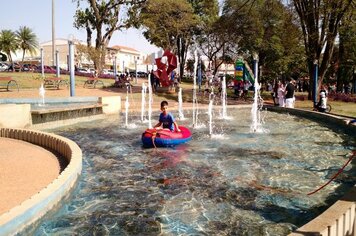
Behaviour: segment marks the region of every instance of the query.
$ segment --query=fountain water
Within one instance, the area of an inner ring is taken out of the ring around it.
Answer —
[[[45,89],[43,83],[42,83],[39,89],[39,93],[41,97],[42,101],[42,103],[40,105],[44,106],[45,104]]]
[[[227,107],[226,109],[227,101],[226,84],[226,78],[225,76],[223,77],[222,86],[221,100],[222,106],[222,113],[221,117],[224,119],[227,119],[228,118],[227,113]]]
[[[260,95],[260,85],[258,82],[258,75],[257,77],[258,72],[254,73],[256,74],[254,84],[254,100],[251,111],[252,121],[252,123],[250,127],[250,131],[254,133],[264,133],[268,132],[268,130],[263,128],[262,125],[263,121],[261,115],[263,104],[263,100],[261,96]],[[257,72],[257,66],[255,65],[256,68],[255,69]]]
[[[183,111],[183,105],[182,92],[182,88],[179,88],[178,99],[178,108],[179,118],[180,120],[184,120],[185,119]]]
[[[117,235],[140,235],[149,233],[153,235],[220,235],[223,226],[224,235],[234,234],[263,236],[270,235],[280,236],[286,235],[321,212],[337,198],[343,195],[349,186],[353,186],[355,181],[347,177],[355,175],[355,168],[349,168],[344,171],[345,177],[333,182],[317,194],[308,197],[307,193],[324,183],[355,147],[355,142],[353,138],[312,121],[290,115],[268,112],[268,121],[264,126],[272,131],[259,135],[250,135],[250,109],[228,109],[229,116],[239,118],[239,123],[232,120],[214,119],[214,128],[225,127],[225,139],[206,138],[208,129],[195,129],[194,138],[189,143],[172,148],[152,149],[143,149],[139,140],[142,129],[146,128],[146,124],[138,123],[139,129],[116,128],[120,118],[116,116],[105,118],[105,122],[89,122],[50,131],[69,138],[83,147],[83,175],[79,182],[77,192],[64,202],[60,210],[44,217],[42,221],[33,225],[33,235],[67,234],[72,231],[83,236],[91,233]],[[202,112],[199,118],[208,124],[209,115]],[[192,121],[188,120],[180,122],[186,126]],[[221,108],[210,107],[218,113]],[[95,140],[88,146],[87,140]],[[191,118],[192,113],[188,113],[186,117]]]
[[[151,118],[152,114],[152,110],[153,96],[151,78],[152,80],[151,75],[150,73],[148,76],[148,89],[149,93],[148,108],[148,128],[152,129],[151,128],[153,127],[152,124]]]
[[[215,96],[213,92],[211,92],[209,96],[209,104],[208,109],[209,125],[209,135],[211,136],[213,133],[213,108],[214,96]]]
[[[125,105],[125,127],[128,127],[129,126],[128,121],[129,105],[130,105],[129,103],[129,99],[128,92],[127,90]]]
[[[198,127],[198,116],[199,112],[198,107],[198,103],[196,89],[197,91],[196,78],[197,70],[198,60],[197,51],[196,49],[194,53],[195,59],[194,67],[193,84],[193,105],[192,109],[193,115],[192,119],[193,121],[193,127],[196,128]]]
[[[145,119],[145,115],[146,99],[147,87],[145,83],[142,83],[142,93],[141,108],[141,120],[142,122],[146,121]]]

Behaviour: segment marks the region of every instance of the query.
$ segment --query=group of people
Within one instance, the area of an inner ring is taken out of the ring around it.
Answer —
[[[277,86],[275,87],[274,98],[279,102],[275,104],[277,104],[281,107],[294,108],[295,100],[295,89],[296,84],[295,80],[289,80],[286,85],[280,81],[277,82]]]
[[[234,89],[234,94],[236,97],[237,98],[244,98],[246,100],[248,96],[248,91],[249,89],[252,85],[250,81],[248,80],[240,81],[234,80],[232,83],[232,85],[230,84],[227,86],[230,87],[232,86]]]
[[[278,81],[273,94],[275,100],[275,104],[281,107],[292,108],[294,108],[295,100],[296,82],[296,81],[292,79],[288,81],[286,85],[282,82]],[[327,99],[328,93],[327,89],[323,86],[322,87],[319,94],[319,100],[314,109],[321,112],[325,112],[327,109]],[[276,101],[277,99],[278,103]]]
[[[117,74],[115,77],[115,81],[114,85],[115,87],[119,87],[121,88],[125,86],[130,89],[132,88],[132,86],[130,82],[131,80],[130,74],[128,73],[122,73],[121,75]]]

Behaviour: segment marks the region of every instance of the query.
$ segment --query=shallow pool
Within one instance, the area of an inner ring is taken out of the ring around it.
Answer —
[[[189,143],[171,148],[149,149],[142,148],[140,137],[148,123],[143,124],[134,117],[129,118],[130,122],[136,124],[136,128],[125,128],[124,121],[114,117],[110,117],[100,122],[95,121],[49,131],[65,136],[77,142],[83,151],[83,174],[76,190],[73,194],[56,213],[48,215],[33,230],[35,235],[72,235],[74,232],[79,235],[249,235],[285,235],[307,222],[319,214],[345,192],[347,188],[355,183],[356,170],[349,165],[338,179],[316,194],[309,196],[307,194],[327,182],[347,160],[355,146],[354,139],[308,120],[288,115],[268,112],[264,114],[265,118],[264,128],[269,130],[269,133],[259,134],[250,133],[250,109],[235,108],[227,110],[231,119],[223,120],[214,117],[213,137],[208,136],[207,114],[201,112],[198,119],[207,126],[196,129],[190,127],[192,114],[186,114],[187,120],[178,122],[192,129],[193,138]]]

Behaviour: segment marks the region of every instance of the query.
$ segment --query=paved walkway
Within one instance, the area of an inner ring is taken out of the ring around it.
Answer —
[[[38,192],[52,182],[58,175],[60,171],[60,165],[55,155],[43,148],[23,141],[0,137],[0,188],[1,192],[0,197],[0,215],[6,212]]]

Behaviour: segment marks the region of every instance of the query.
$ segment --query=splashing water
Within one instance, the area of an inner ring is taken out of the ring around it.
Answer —
[[[121,121],[117,116],[109,117],[102,122],[89,122],[56,129],[51,131],[69,138],[83,147],[83,171],[75,194],[71,194],[56,213],[47,215],[37,224],[33,225],[35,233],[30,235],[65,235],[74,232],[81,235],[89,235],[95,230],[99,234],[122,235],[159,235],[233,235],[237,232],[243,235],[265,236],[270,235],[279,236],[286,235],[320,213],[327,206],[354,185],[355,181],[348,178],[340,178],[317,194],[309,196],[305,194],[322,184],[335,172],[334,167],[340,165],[340,159],[345,157],[356,147],[353,139],[314,122],[303,118],[268,112],[268,121],[263,125],[272,132],[261,135],[250,135],[251,109],[228,109],[228,114],[238,121],[214,119],[214,133],[220,127],[225,129],[224,136],[214,135],[207,139],[208,128],[194,131],[194,138],[188,143],[171,148],[143,149],[139,139],[146,124],[138,123],[138,129],[113,128]],[[208,115],[201,109],[200,120],[208,125]],[[345,172],[346,177],[355,175],[355,169],[350,167]],[[186,113],[187,120],[180,123],[188,127],[192,113]],[[94,140],[91,145],[87,145],[88,140]],[[221,111],[214,105],[214,112]]]
[[[183,105],[182,92],[182,88],[179,88],[178,99],[179,104],[178,105],[179,119],[181,120],[185,120],[184,114],[183,111]]]
[[[211,136],[213,133],[213,105],[214,97],[214,93],[212,93],[214,92],[210,93],[209,98],[208,114],[209,120],[209,135]]]
[[[267,133],[270,131],[266,129],[265,129],[262,127],[263,121],[261,117],[261,112],[263,105],[263,100],[261,96],[260,95],[260,84],[258,83],[258,79],[256,75],[254,86],[254,102],[252,106],[251,113],[252,119],[252,123],[250,127],[250,132],[255,133]]]
[[[229,119],[229,118],[227,114],[227,101],[226,84],[226,78],[225,76],[223,77],[222,86],[221,102],[222,104],[222,111],[221,118],[224,119]]]
[[[41,105],[45,105],[45,89],[43,83],[42,83],[39,89],[39,93],[41,97],[42,101]]]
[[[142,93],[141,108],[141,120],[142,122],[146,121],[145,117],[145,113],[146,99],[147,87],[145,83],[142,83]]]
[[[151,74],[149,74],[148,77],[148,89],[149,93],[148,108],[148,128],[152,129],[151,128],[153,127],[152,124],[151,118],[152,114],[152,110],[153,96],[151,80],[152,78],[151,79]]]
[[[129,105],[130,105],[129,102],[128,92],[127,92],[125,104],[125,127],[126,127],[130,126],[128,125],[128,121]]]
[[[197,51],[196,49],[194,53],[195,59],[194,68],[193,85],[193,118],[192,116],[193,122],[193,126],[195,129],[198,125],[198,112],[199,114],[198,108],[198,104],[196,90],[196,77],[198,61]]]

